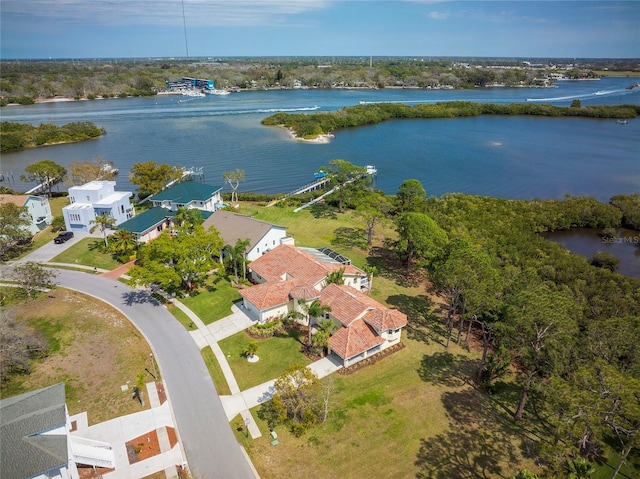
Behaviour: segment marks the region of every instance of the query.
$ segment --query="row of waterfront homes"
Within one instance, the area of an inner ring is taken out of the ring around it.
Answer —
[[[350,263],[348,259],[327,248],[318,249],[297,247],[287,233],[286,228],[228,211],[224,207],[220,188],[192,181],[178,183],[149,198],[153,207],[137,215],[130,202],[131,192],[115,192],[115,181],[93,181],[84,185],[69,188],[70,205],[62,209],[67,231],[86,232],[93,227],[96,217],[105,214],[115,219],[115,228],[125,229],[136,234],[139,242],[150,242],[166,231],[171,231],[179,208],[195,208],[201,211],[205,229],[216,228],[226,244],[236,244],[237,240],[249,240],[246,257],[249,262],[249,279],[254,285],[240,290],[243,307],[256,322],[265,323],[294,312],[302,312],[305,305],[317,300],[322,304],[331,308],[324,317],[335,322],[337,329],[328,340],[329,350],[343,366],[348,367],[400,342],[401,332],[407,323],[406,315],[395,309],[388,308],[366,295],[369,288],[367,273]],[[327,284],[327,276],[342,269],[343,284]],[[51,212],[32,213],[40,222],[36,226],[46,223],[41,217],[50,218]],[[31,201],[33,205],[45,204],[46,198]],[[313,329],[316,324],[308,324]]]

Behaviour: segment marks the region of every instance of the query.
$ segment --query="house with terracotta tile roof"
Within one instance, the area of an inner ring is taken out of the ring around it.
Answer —
[[[284,317],[293,312],[302,312],[301,301],[308,304],[315,300],[331,308],[324,319],[331,319],[339,328],[329,339],[330,354],[336,354],[345,368],[400,342],[402,329],[408,324],[406,315],[397,310],[388,308],[365,294],[368,285],[365,273],[329,250],[317,250],[286,245],[280,245],[262,256],[249,265],[252,280],[256,285],[240,290],[244,308],[262,323]],[[343,268],[343,284],[326,284],[327,276]],[[313,321],[318,318],[309,318]]]

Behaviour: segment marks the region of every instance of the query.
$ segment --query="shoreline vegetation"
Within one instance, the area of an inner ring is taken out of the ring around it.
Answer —
[[[0,153],[16,152],[38,147],[85,141],[97,138],[106,133],[104,129],[98,128],[93,122],[73,122],[60,126],[49,123],[43,123],[38,126],[15,122],[0,122]]]
[[[612,119],[623,120],[635,118],[640,114],[640,106],[630,105],[611,106],[607,105],[582,107],[578,101],[568,108],[551,105],[529,104],[488,104],[469,102],[451,101],[432,104],[422,104],[411,106],[400,103],[378,103],[352,106],[329,112],[301,113],[277,113],[262,120],[262,125],[284,127],[298,140],[317,143],[327,143],[335,131],[353,127],[376,124],[385,121],[399,119],[436,119],[473,117],[487,115],[512,116],[579,117],[597,119]]]

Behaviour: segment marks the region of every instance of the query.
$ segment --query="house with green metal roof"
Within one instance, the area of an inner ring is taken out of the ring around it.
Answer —
[[[133,218],[119,225],[117,229],[123,229],[131,232],[137,235],[138,242],[142,242],[146,243],[155,239],[165,230],[172,230],[174,223],[174,219],[178,211],[174,211],[161,207],[154,207],[137,215]],[[211,211],[201,211],[200,212],[204,221],[213,214]]]
[[[184,181],[174,185],[149,198],[154,207],[161,207],[173,211],[177,211],[179,207],[194,208],[201,210],[213,212],[223,206],[221,194],[221,188],[192,181]]]

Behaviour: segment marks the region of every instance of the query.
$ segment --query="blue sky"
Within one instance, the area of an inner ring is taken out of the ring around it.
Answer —
[[[35,58],[186,57],[210,57],[239,56],[459,56],[524,57],[601,57],[640,58],[640,0],[620,1],[477,1],[386,0],[17,0],[2,0],[0,15],[0,54],[2,59]]]

